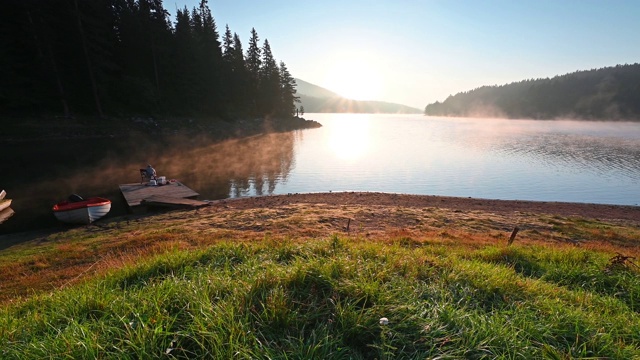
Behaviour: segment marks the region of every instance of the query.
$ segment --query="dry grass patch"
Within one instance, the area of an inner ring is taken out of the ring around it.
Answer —
[[[206,248],[222,240],[232,240],[236,242],[291,239],[302,241],[327,237],[339,234],[349,241],[385,242],[391,245],[401,243],[471,250],[491,246],[505,246],[515,225],[521,228],[514,243],[521,245],[542,244],[554,246],[580,246],[613,254],[620,252],[627,256],[639,257],[638,242],[640,230],[633,222],[601,221],[522,212],[494,212],[475,210],[464,211],[446,208],[352,203],[347,204],[325,203],[298,203],[290,201],[268,199],[256,200],[257,204],[270,201],[269,207],[255,207],[236,208],[232,201],[196,211],[176,211],[141,217],[127,217],[89,226],[38,236],[31,241],[6,249],[0,253],[0,301],[56,288],[70,281],[81,281],[108,270],[133,264],[138,260],[161,254],[184,250]]]

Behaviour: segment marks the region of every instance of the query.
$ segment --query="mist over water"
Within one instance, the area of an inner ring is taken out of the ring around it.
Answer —
[[[285,133],[264,135],[212,144],[204,140],[179,138],[163,141],[132,139],[111,139],[11,144],[11,151],[0,151],[1,176],[0,187],[7,191],[16,215],[0,226],[0,234],[36,228],[59,226],[50,210],[52,206],[74,192],[85,197],[103,196],[113,200],[112,210],[108,217],[126,214],[127,210],[117,184],[140,182],[139,169],[151,163],[160,176],[178,180],[201,194],[200,199],[213,200],[234,197],[310,192],[341,191],[370,191],[486,198],[638,205],[640,200],[640,123],[440,118],[410,115],[308,114],[306,118],[319,121],[324,127]]]
[[[5,169],[0,184],[7,192],[7,197],[13,199],[12,207],[16,213],[11,219],[0,226],[0,234],[29,229],[61,225],[55,219],[52,212],[53,205],[75,193],[84,197],[101,196],[109,198],[112,202],[112,208],[107,217],[126,214],[128,209],[117,185],[141,182],[139,170],[150,163],[157,171],[158,176],[179,180],[200,194],[200,199],[214,200],[234,196],[257,195],[275,192],[277,182],[287,178],[293,163],[294,132],[270,134],[243,139],[212,143],[197,139],[177,138],[155,142],[136,139],[99,139],[12,144],[12,152],[0,154],[0,161]]]
[[[283,192],[305,192],[312,181],[316,191],[377,191],[502,199],[557,201],[635,205],[640,203],[640,123],[617,122],[551,121],[428,117],[417,115],[391,115],[313,114],[313,118],[323,124],[323,128],[307,133],[304,141],[296,155],[296,167],[285,186],[279,188]]]

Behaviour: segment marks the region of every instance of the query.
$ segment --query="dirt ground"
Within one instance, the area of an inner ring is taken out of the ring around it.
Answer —
[[[280,195],[220,200],[196,211],[168,213],[166,220],[175,220],[190,228],[206,233],[219,233],[227,231],[235,235],[242,234],[248,238],[263,234],[290,237],[318,237],[347,232],[352,235],[372,238],[376,237],[445,235],[450,236],[457,232],[499,239],[509,236],[516,226],[520,231],[518,237],[532,240],[557,241],[576,243],[582,241],[584,234],[572,231],[573,227],[569,218],[594,222],[596,228],[598,222],[640,229],[640,207],[550,202],[512,201],[365,192],[336,192]],[[627,246],[640,240],[626,237],[623,241]]]
[[[342,205],[383,206],[390,206],[416,208],[437,208],[463,211],[461,212],[477,211],[488,212],[497,214],[526,213],[537,213],[567,217],[574,216],[593,219],[606,220],[628,220],[634,222],[640,222],[640,206],[627,206],[575,203],[498,200],[471,198],[400,194],[369,192],[333,192],[331,193],[313,193],[255,197],[222,200],[212,203],[213,208],[231,208],[235,209],[268,208],[291,204]]]
[[[582,241],[581,235],[569,234],[558,229],[572,226],[565,219],[574,218],[605,222],[640,229],[640,207],[576,203],[513,201],[368,192],[331,192],[264,196],[218,200],[203,208],[192,210],[129,215],[101,220],[87,227],[99,232],[111,223],[135,221],[150,222],[159,228],[177,225],[192,229],[205,234],[229,235],[247,239],[271,235],[295,238],[323,237],[338,233],[347,233],[368,238],[410,235],[450,235],[456,232],[463,232],[496,238],[508,237],[516,226],[520,229],[518,237],[534,240],[578,242]],[[0,250],[29,241],[45,241],[50,235],[63,231],[60,229],[41,230],[0,236]],[[627,237],[624,242],[627,246],[640,240]]]

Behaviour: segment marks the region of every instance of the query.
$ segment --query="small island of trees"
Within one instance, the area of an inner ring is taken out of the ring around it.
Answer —
[[[186,116],[207,117],[231,120],[246,118],[292,118],[296,112],[296,83],[283,61],[276,62],[267,38],[261,43],[257,31],[252,28],[246,52],[237,33],[232,33],[227,25],[221,38],[206,0],[201,0],[198,7],[178,10],[173,24],[161,0],[58,0],[36,1],[10,0],[4,4],[0,17],[3,29],[0,36],[3,48],[0,81],[0,116],[55,115],[66,117],[88,115],[100,120],[113,116]]]

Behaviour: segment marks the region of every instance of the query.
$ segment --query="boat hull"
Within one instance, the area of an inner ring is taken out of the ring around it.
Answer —
[[[111,210],[111,201],[104,198],[91,198],[89,199],[77,202],[63,202],[56,204],[53,208],[54,216],[60,221],[72,224],[89,224],[105,216]]]
[[[3,210],[0,210],[0,224],[1,224],[10,218],[15,213],[13,209],[9,208],[7,208]]]
[[[0,202],[0,211],[1,211],[7,208],[11,205],[12,201],[11,199],[1,199]]]

